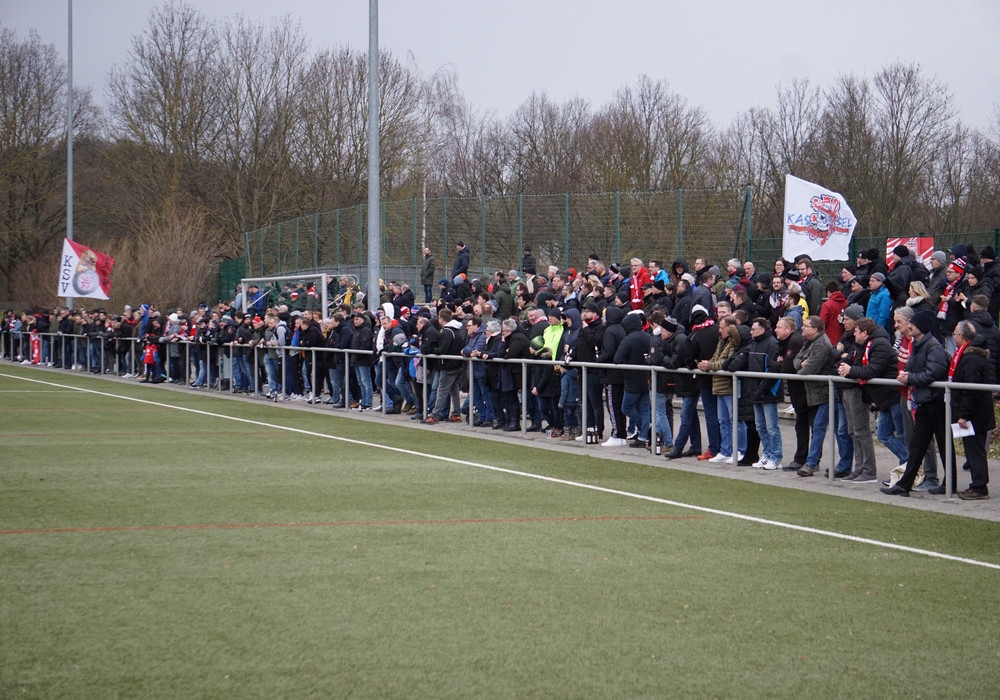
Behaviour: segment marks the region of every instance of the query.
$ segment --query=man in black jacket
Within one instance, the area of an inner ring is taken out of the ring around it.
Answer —
[[[996,427],[991,392],[956,388],[951,394],[953,417],[963,429],[972,427],[975,433],[962,438],[966,458],[971,474],[971,486],[957,495],[964,500],[979,500],[988,498],[988,474],[987,441],[991,431]],[[967,321],[961,321],[956,328],[955,339],[959,346],[952,361],[951,380],[957,383],[990,384],[995,382],[994,364],[984,338],[977,335],[975,326]],[[952,470],[953,484],[957,487],[957,478],[953,461]]]
[[[674,318],[667,316],[659,321],[659,333],[654,327],[653,336],[653,345],[649,364],[659,365],[667,369],[675,369],[688,366],[687,338]],[[674,424],[672,405],[673,395],[681,378],[691,376],[662,372],[655,374],[657,383],[656,404],[656,431],[665,451],[673,447]]]
[[[438,381],[434,407],[424,422],[431,424],[446,420],[461,421],[460,409],[459,384],[465,364],[461,359],[440,359],[438,367]],[[438,355],[459,357],[466,341],[465,331],[460,321],[454,318],[451,310],[443,307],[438,313],[438,320],[441,327],[437,345],[433,353]],[[451,414],[449,415],[449,401],[451,405]]]
[[[622,371],[614,368],[600,370],[600,380],[603,386],[611,424],[611,435],[602,445],[608,447],[623,446],[627,445],[625,417],[622,408],[624,389],[624,375]],[[621,322],[624,314],[619,306],[607,306],[604,315],[605,328],[602,345],[598,360],[601,364],[612,364],[619,346],[626,334]]]
[[[649,439],[650,416],[649,389],[649,372],[642,370],[625,370],[625,375],[622,410],[633,422],[637,429],[637,434],[629,446],[636,447],[644,447]],[[638,365],[646,364],[646,359],[651,349],[650,335],[643,328],[645,319],[641,311],[632,311],[626,315],[621,324],[627,334],[619,345],[614,358],[615,364]]]
[[[942,346],[931,334],[934,323],[934,314],[929,311],[921,311],[912,317],[909,328],[913,342],[906,368],[898,374],[897,380],[908,387],[908,403],[914,414],[914,429],[905,472],[898,482],[892,486],[879,489],[889,495],[908,496],[931,440],[935,439],[942,458],[946,453],[947,428],[944,416],[944,389],[929,387],[932,382],[942,381],[947,378],[950,364],[949,356]],[[933,494],[939,488],[943,491],[943,486],[928,491]]]
[[[854,443],[855,456],[853,472],[844,479],[853,483],[870,483],[876,481],[877,475],[873,441],[870,428],[870,405],[874,400],[880,410],[891,410],[892,405],[898,405],[898,393],[896,387],[880,385],[868,385],[867,381],[874,378],[893,378],[897,369],[897,355],[885,330],[868,317],[856,321],[851,347],[847,348],[838,367],[839,376],[860,380],[857,385],[845,385],[843,389],[843,401],[850,435]]]
[[[597,362],[603,345],[605,328],[596,304],[588,301],[582,312],[582,324],[575,351],[575,359],[580,362]],[[588,369],[586,386],[582,388],[586,391],[587,402],[586,429],[595,429],[598,441],[602,441],[605,426],[600,371],[596,369]]]

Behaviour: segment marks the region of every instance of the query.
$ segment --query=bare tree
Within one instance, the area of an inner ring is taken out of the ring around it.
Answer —
[[[0,203],[0,293],[7,298],[22,294],[29,298],[38,298],[36,269],[48,256],[55,264],[58,256],[58,245],[65,232],[66,130],[66,68],[52,45],[43,44],[36,33],[31,32],[26,40],[20,41],[12,30],[1,28],[0,33]],[[74,91],[75,114],[74,133],[79,136],[87,135],[93,124],[94,113],[88,91]]]
[[[218,136],[213,143],[214,189],[221,197],[221,228],[228,233],[229,245],[235,252],[242,245],[244,232],[294,215],[300,179],[293,170],[293,154],[301,100],[301,85],[306,53],[306,42],[300,26],[287,16],[275,21],[268,27],[239,16],[221,28],[219,67],[217,81],[220,120]]]
[[[302,92],[301,128],[302,138],[297,153],[303,172],[308,173],[310,194],[307,200],[325,208],[356,205],[363,200],[367,191],[367,55],[345,48],[334,52],[326,51],[315,57],[306,70]],[[383,54],[380,61],[380,146],[381,190],[389,197],[416,193],[423,180],[419,146],[425,131],[420,106],[420,85],[417,76],[389,54]]]
[[[213,151],[220,121],[216,74],[218,69],[217,36],[211,23],[191,6],[175,0],[155,8],[143,33],[134,38],[126,62],[112,70],[109,80],[109,110],[113,120],[109,130],[115,145],[109,152],[113,174],[125,185],[139,210],[125,213],[140,220],[149,212],[159,212],[176,200],[194,205],[208,194],[204,156]]]
[[[704,110],[690,105],[686,99],[671,90],[665,81],[655,81],[643,74],[635,87],[627,86],[619,90],[612,102],[598,113],[592,133],[593,155],[593,171],[603,189],[635,189],[646,191],[704,185],[712,146],[712,129]]]
[[[506,131],[511,155],[511,183],[516,192],[551,192],[579,191],[583,181],[583,161],[590,116],[589,104],[581,98],[572,99],[561,105],[554,104],[545,94],[534,93],[517,108],[508,122]]]

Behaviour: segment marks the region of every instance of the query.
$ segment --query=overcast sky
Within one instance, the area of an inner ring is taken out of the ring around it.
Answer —
[[[951,89],[959,116],[972,127],[987,129],[1000,102],[1000,63],[995,43],[1000,35],[1000,0],[842,0],[830,3],[780,0],[668,3],[661,0],[574,0],[380,0],[380,46],[404,61],[411,52],[424,76],[448,65],[457,73],[461,90],[474,105],[506,117],[535,90],[558,102],[580,95],[599,109],[624,85],[634,84],[640,73],[668,81],[673,90],[705,109],[716,125],[727,126],[738,113],[757,105],[774,106],[776,86],[800,77],[827,88],[841,72],[870,76],[892,61],[915,62]],[[125,60],[133,37],[144,29],[156,0],[74,0],[74,82],[91,88],[100,104],[110,67]],[[240,14],[265,21],[286,13],[300,21],[314,49],[347,45],[366,51],[368,43],[368,0],[198,0],[192,3],[213,20]],[[67,42],[67,0],[0,0],[0,22],[23,38],[31,28],[65,55]]]

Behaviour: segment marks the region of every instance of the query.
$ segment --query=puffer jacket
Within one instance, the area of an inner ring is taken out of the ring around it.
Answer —
[[[741,344],[741,340],[738,328],[734,326],[730,326],[723,329],[720,333],[720,337],[715,351],[709,361],[710,365],[710,371],[715,372],[722,370],[724,364],[737,350]],[[727,375],[715,375],[711,377],[712,394],[718,396],[732,394],[732,378]]]
[[[757,338],[752,338],[737,351],[725,365],[725,369],[734,372],[742,371],[769,372],[772,362],[779,356],[779,342],[769,328]],[[740,399],[753,403],[777,403],[782,396],[781,379],[767,379],[752,377],[745,377],[740,379]]]
[[[914,341],[910,351],[910,357],[906,366],[906,371],[909,375],[908,386],[915,386],[914,399],[918,405],[942,400],[944,395],[944,389],[927,386],[933,382],[946,380],[950,364],[950,359],[946,350],[929,332],[918,341]]]
[[[964,389],[954,389],[951,394],[954,420],[961,418],[972,422],[978,433],[984,430],[992,430],[996,425],[991,392],[987,390],[980,391]],[[989,352],[986,339],[977,335],[965,349],[954,373],[953,381],[961,383],[988,384],[995,382],[994,364]]]
[[[621,308],[613,305],[607,307],[604,314],[605,329],[602,346],[598,361],[604,364],[613,364],[615,355],[619,346],[626,334],[621,322],[624,314]],[[622,384],[625,380],[623,370],[610,368],[601,370],[600,381],[604,384]]]
[[[642,318],[639,314],[628,313],[621,323],[626,333],[626,337],[620,344],[614,358],[615,364],[641,365],[646,363],[646,356],[650,354],[651,346],[651,337],[643,328]],[[625,370],[624,391],[631,393],[641,393],[648,390],[649,372],[641,370]]]
[[[793,362],[796,372],[803,375],[832,375],[836,373],[837,357],[834,349],[825,333],[820,333],[812,341],[806,340]],[[807,406],[815,406],[828,402],[828,387],[825,381],[805,381],[805,387]]]
[[[876,408],[881,411],[890,409],[899,402],[898,386],[867,384],[867,380],[874,378],[895,379],[898,372],[898,361],[897,354],[885,330],[880,326],[876,326],[864,347],[855,344],[851,352],[844,356],[843,361],[851,365],[847,377],[861,381],[865,400],[875,404]],[[867,349],[867,360],[864,359]],[[845,391],[850,388],[845,386]]]

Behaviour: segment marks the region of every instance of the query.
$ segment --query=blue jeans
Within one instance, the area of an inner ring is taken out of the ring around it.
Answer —
[[[280,358],[265,356],[264,362],[268,383],[268,389],[270,393],[277,393],[280,389]]]
[[[836,440],[839,458],[836,468],[836,472],[850,473],[853,468],[854,446],[852,439],[850,437],[847,425],[846,412],[840,395],[835,393],[835,414]]]
[[[732,394],[717,395],[717,405],[718,421],[720,432],[720,453],[728,458],[733,455],[733,446],[732,425],[734,416]],[[747,431],[745,423],[739,422],[737,426],[738,430],[736,445],[738,451],[741,455],[746,452],[747,442]]]
[[[902,414],[900,404],[896,403],[890,410],[879,411],[876,437],[885,447],[889,449],[898,460],[900,464],[905,464],[908,458],[908,449],[904,437],[904,431]]]
[[[689,439],[691,448],[701,454],[702,442],[701,427],[697,409],[699,396],[683,396],[680,414],[680,424],[674,440],[674,449],[681,452]]]
[[[823,445],[828,427],[829,417],[829,403],[824,403],[817,406],[808,407],[810,414],[815,413],[812,423],[812,436],[810,442],[807,458],[807,465],[814,468],[817,468],[822,458]]]
[[[713,394],[711,388],[701,388],[701,399],[705,417],[706,429],[708,440],[708,451],[714,455],[719,453],[721,442],[721,435],[717,410],[717,403],[716,398]]]
[[[285,370],[285,376],[283,384],[284,389],[283,393],[286,397],[295,394],[301,394],[300,384],[300,380],[296,378],[294,368],[294,362],[291,353],[286,351],[284,364]]]
[[[560,402],[563,412],[564,429],[580,428],[580,413],[581,389],[578,375],[579,369],[573,368],[564,371],[561,378],[561,386]]]
[[[636,393],[625,391],[622,404],[622,410],[638,429],[637,440],[643,441],[648,439],[650,423],[650,404],[648,391],[645,391]]]
[[[777,464],[781,462],[783,455],[782,437],[778,423],[777,403],[754,403],[755,422],[762,446],[762,456],[770,462]]]
[[[92,371],[96,370],[99,371],[101,367],[102,343],[101,339],[93,339],[89,341],[90,359],[89,369]]]
[[[486,383],[485,375],[481,377],[474,377],[473,394],[475,405],[478,412],[479,420],[493,422],[496,418],[491,395]]]
[[[368,366],[355,366],[353,369],[361,391],[360,407],[365,408],[372,408],[373,392],[371,376],[371,368]]]
[[[408,370],[409,359],[399,363],[394,379],[393,385],[401,398],[412,406],[416,406],[416,398],[412,390]]]
[[[249,369],[246,355],[233,356],[232,360],[233,378],[233,388],[238,391],[244,391],[252,388],[252,382],[249,375]]]
[[[192,363],[197,371],[194,385],[201,386],[205,385],[207,374],[207,365],[204,353],[204,351],[199,351],[197,354],[192,356]]]
[[[670,404],[671,395],[661,392],[657,392],[656,397],[656,431],[664,449],[673,447],[673,418],[672,407]]]

